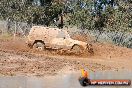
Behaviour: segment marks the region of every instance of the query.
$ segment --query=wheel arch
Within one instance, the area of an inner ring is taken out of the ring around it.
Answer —
[[[44,44],[45,44],[44,41],[40,40],[35,40],[32,45],[32,47],[35,43],[40,42]]]
[[[79,46],[82,50],[83,48],[83,46],[78,44],[73,44],[71,48],[72,50],[74,46]]]

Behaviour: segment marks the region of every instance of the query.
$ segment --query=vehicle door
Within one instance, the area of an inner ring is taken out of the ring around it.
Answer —
[[[65,32],[61,31],[59,31],[56,37],[53,39],[52,39],[51,43],[52,41],[53,48],[58,49],[65,48],[65,43],[66,37]]]

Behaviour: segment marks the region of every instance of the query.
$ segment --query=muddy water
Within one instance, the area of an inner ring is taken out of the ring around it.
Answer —
[[[27,77],[23,76],[7,77],[0,77],[0,88],[83,88],[82,85],[81,87],[78,81],[78,77],[80,76],[80,72],[67,72],[69,73],[65,73],[54,76],[37,77]],[[90,79],[131,79],[132,81],[132,72],[126,71],[111,72],[113,71],[109,72],[90,72]],[[91,86],[87,87],[84,88],[88,88],[132,88],[132,86],[115,86],[111,87],[101,86]]]

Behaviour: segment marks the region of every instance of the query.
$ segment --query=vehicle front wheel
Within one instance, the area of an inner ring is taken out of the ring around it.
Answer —
[[[36,42],[35,44],[34,42],[33,48],[34,50],[43,51],[45,49],[44,44],[45,43],[40,42]]]
[[[78,45],[74,45],[71,50],[73,53],[79,55],[83,53],[83,48],[82,47]]]

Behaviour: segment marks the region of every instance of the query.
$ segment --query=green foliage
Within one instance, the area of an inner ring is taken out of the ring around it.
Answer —
[[[53,20],[55,16],[56,18],[62,9],[63,5],[61,3],[61,5],[57,3],[53,3],[52,5],[45,6],[47,5],[43,6],[41,6],[33,5],[32,2],[34,0],[1,0],[0,3],[0,19],[6,20],[7,19],[11,19],[13,21],[26,22],[30,24],[30,23],[39,24],[44,24],[49,25],[52,20]]]
[[[65,7],[71,6],[69,7],[72,8],[72,12],[69,13],[65,15],[67,15],[69,19],[63,20],[70,25],[75,25],[82,29],[90,29],[88,30],[94,29],[98,29],[103,27],[109,31],[124,31],[129,30],[132,26],[132,13],[129,11],[126,10],[129,9],[125,7],[129,6],[129,3],[124,4],[123,2],[119,1],[119,8],[117,9],[112,8],[111,5],[106,8],[106,11],[104,11],[100,10],[100,16],[96,15],[98,14],[92,15],[92,8],[94,5],[94,4],[93,0],[78,0],[78,1],[67,4],[68,3],[60,3],[52,2],[52,5],[50,2],[53,0],[40,0],[41,4],[41,6],[35,5],[31,2],[33,2],[33,0],[0,0],[0,19],[6,20],[9,19],[13,21],[23,22],[27,22],[29,24],[33,23],[34,24],[44,24],[48,26],[48,25],[52,24],[52,22],[54,18],[58,18],[59,14],[61,14],[62,11],[65,11]],[[106,0],[103,0],[103,3],[106,3]],[[80,7],[81,3],[83,7]],[[48,5],[45,4],[48,3]],[[67,24],[66,26],[68,26]]]
[[[91,28],[93,24],[91,23],[93,23],[92,16],[90,13],[90,11],[89,11],[92,5],[92,1],[88,0],[83,0],[83,4],[84,2],[85,4],[84,8],[81,8],[80,6],[81,2],[79,1],[71,4],[72,7],[73,5],[72,9],[73,7],[73,13],[71,13],[69,14],[70,20],[69,18],[68,23],[71,25],[75,25],[82,29],[91,29]]]

